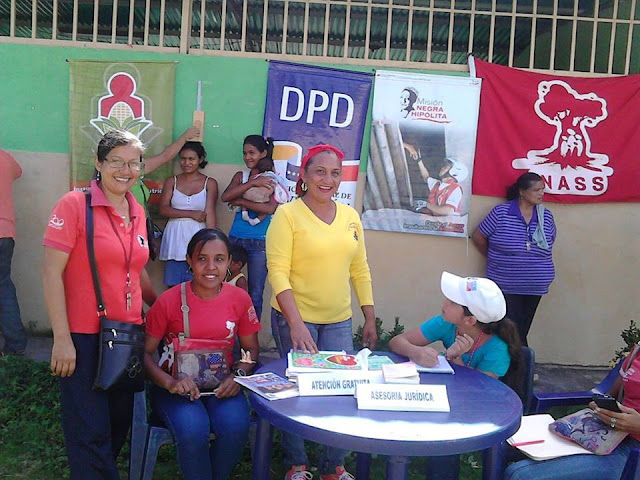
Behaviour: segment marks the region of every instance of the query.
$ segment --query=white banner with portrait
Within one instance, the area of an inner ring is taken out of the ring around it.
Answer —
[[[384,71],[377,71],[375,79],[371,137],[362,222],[365,229],[462,237],[467,236],[467,222],[471,196],[471,185],[478,118],[481,79]]]

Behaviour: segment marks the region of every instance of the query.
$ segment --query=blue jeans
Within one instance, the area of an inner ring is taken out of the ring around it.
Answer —
[[[252,300],[258,319],[262,318],[261,317],[263,302],[263,293],[267,275],[266,251],[265,240],[239,238],[231,236],[230,239],[231,244],[242,246],[247,252],[248,292]]]
[[[214,396],[205,396],[192,402],[189,398],[171,393],[154,385],[152,389],[151,401],[154,411],[164,422],[172,433],[177,454],[178,463],[184,480],[223,480],[228,478],[241,457],[248,438],[249,420],[249,410],[247,400],[242,392],[231,398],[219,399]],[[215,438],[210,446],[210,433],[215,433]]]
[[[11,279],[11,266],[12,258],[15,242],[13,238],[0,238],[0,329],[4,338],[4,351],[8,353],[24,351],[26,347],[27,341],[26,333],[22,324],[19,306],[16,294],[15,286]]]
[[[631,449],[640,448],[640,442],[629,436],[611,453],[605,456],[589,455],[575,455],[560,457],[544,461],[536,461],[529,459],[519,461],[508,466],[505,473],[504,480],[616,480],[620,478]]]
[[[92,389],[98,362],[99,334],[82,334],[72,333],[71,337],[76,350],[76,369],[70,377],[59,378],[62,424],[71,480],[119,480],[115,460],[127,437],[131,422],[133,407],[133,393],[118,391],[110,392],[96,391]]]
[[[186,261],[168,260],[164,264],[163,282],[168,288],[182,283],[191,281],[193,279],[193,275]]]
[[[350,318],[341,322],[329,324],[317,324],[304,322],[319,350],[344,350],[349,351],[353,350],[353,342],[352,321]],[[282,446],[285,453],[284,461],[287,469],[294,465],[310,465],[304,446],[304,438],[282,431]],[[288,323],[282,313],[272,307],[271,314],[271,320],[272,332],[281,358],[286,358],[287,354],[292,348],[292,342]],[[347,451],[333,447],[325,446],[322,451],[319,467],[321,472],[335,473],[335,468],[344,464],[344,458]]]

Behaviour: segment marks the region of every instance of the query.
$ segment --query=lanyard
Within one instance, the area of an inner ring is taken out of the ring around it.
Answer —
[[[525,223],[526,243],[525,243],[527,251],[531,251],[531,246],[533,243],[533,233],[531,229],[531,224],[533,221],[533,215],[532,217],[528,224],[525,220]],[[534,213],[532,214],[536,216],[536,212],[534,208]],[[523,220],[524,222],[524,217]]]
[[[484,335],[484,332],[481,332],[481,333],[477,339],[475,340],[471,350],[470,356],[468,360],[465,365],[465,366],[469,367],[473,359],[475,353],[479,346],[482,339]]]
[[[473,359],[474,355],[476,351],[479,347],[481,342],[484,335],[485,334],[482,330],[480,334],[478,337],[474,342],[470,351],[470,355],[466,363],[465,364],[466,367],[469,367]],[[455,334],[457,337],[457,330],[456,328],[456,334]]]
[[[131,309],[132,298],[131,279],[130,272],[133,249],[133,242],[135,230],[135,218],[131,218],[131,225],[130,240],[129,253],[128,255],[123,241],[120,236],[112,217],[111,213],[107,211],[107,215],[109,219],[111,226],[119,241],[123,250],[126,267],[126,278],[124,291],[126,306],[127,311]]]

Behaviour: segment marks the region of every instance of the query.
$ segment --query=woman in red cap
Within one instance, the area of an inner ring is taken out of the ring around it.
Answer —
[[[341,181],[343,153],[331,145],[319,145],[309,149],[302,161],[296,191],[300,198],[278,208],[273,218],[266,237],[268,276],[272,289],[272,330],[281,358],[291,349],[314,353],[320,350],[353,350],[352,336],[351,281],[358,297],[365,320],[363,331],[363,345],[373,348],[377,339],[370,272],[367,260],[362,227],[358,213],[352,208],[333,200]],[[312,478],[302,438],[283,432],[283,445],[288,471],[284,480],[308,480]],[[324,447],[319,467],[321,480],[348,480],[353,478],[343,467],[345,451],[331,447]]]

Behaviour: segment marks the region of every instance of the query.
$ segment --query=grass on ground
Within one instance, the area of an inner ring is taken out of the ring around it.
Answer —
[[[48,364],[34,361],[25,357],[6,356],[0,358],[0,442],[0,479],[23,480],[57,480],[69,478],[60,420],[60,409],[57,380],[50,373]],[[161,449],[154,473],[154,480],[173,480],[181,478],[176,464],[174,446],[166,446]],[[462,471],[461,480],[479,480],[481,476],[480,453],[461,455]],[[245,480],[251,478],[251,460],[248,445],[232,476],[232,480]],[[283,478],[282,453],[276,432],[273,449],[272,478],[277,479]],[[409,476],[410,480],[424,479],[425,459],[415,457],[411,462]],[[385,456],[375,456],[372,461],[371,478],[376,480],[385,478]],[[118,463],[121,478],[127,478],[128,444],[123,450]],[[320,447],[316,445],[308,448],[312,464],[319,456]],[[346,466],[349,471],[355,472],[355,457],[352,453],[347,459]]]

